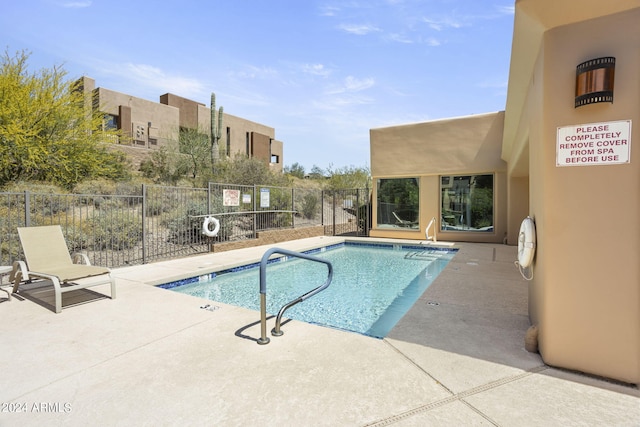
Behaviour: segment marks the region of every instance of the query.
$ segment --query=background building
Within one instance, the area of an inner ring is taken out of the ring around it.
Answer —
[[[638,126],[631,126],[640,113],[640,29],[640,5],[637,0],[596,1],[550,0],[517,0],[507,102],[504,112],[448,120],[371,130],[371,171],[375,183],[372,236],[424,239],[426,226],[435,216],[437,240],[518,243],[521,222],[529,215],[535,220],[537,244],[529,285],[529,316],[538,329],[539,351],[547,364],[640,384],[640,150],[630,148],[639,137]]]
[[[154,102],[104,88],[95,88],[95,80],[84,76],[81,81],[82,90],[93,100],[93,107],[105,114],[105,126],[122,130],[131,138],[124,141],[113,141],[119,149],[125,152],[136,167],[149,155],[150,151],[172,143],[177,143],[181,129],[193,129],[210,135],[211,109],[203,104],[169,93],[160,96],[160,102]],[[223,115],[221,147],[225,154],[232,157],[239,153],[250,157],[262,159],[278,172],[283,170],[283,143],[275,139],[275,132],[274,128],[231,115],[225,111]]]

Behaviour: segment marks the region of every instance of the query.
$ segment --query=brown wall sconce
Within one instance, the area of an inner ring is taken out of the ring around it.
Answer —
[[[576,72],[575,103],[575,108],[589,104],[603,102],[609,102],[613,103],[613,98],[615,67],[615,57],[603,57],[590,60],[577,65]]]

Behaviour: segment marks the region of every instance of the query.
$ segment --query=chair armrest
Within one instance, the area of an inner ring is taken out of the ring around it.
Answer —
[[[13,269],[10,274],[9,278],[10,282],[14,282],[17,277],[21,281],[28,281],[29,279],[28,271],[26,265],[25,261],[14,261],[13,265]]]
[[[91,265],[91,263],[88,257],[85,253],[75,253],[72,255],[73,263],[76,264],[80,264]]]

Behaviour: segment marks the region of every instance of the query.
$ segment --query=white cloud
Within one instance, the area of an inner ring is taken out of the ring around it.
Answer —
[[[325,5],[321,7],[320,8],[320,15],[323,16],[335,16],[340,10],[340,8],[336,6],[329,5]]]
[[[372,32],[377,32],[382,30],[372,25],[368,24],[341,24],[338,28],[349,33],[357,35],[364,35],[368,34]]]
[[[327,77],[331,74],[331,70],[327,69],[323,64],[303,64],[302,67],[302,71],[305,73],[319,76],[323,77]]]
[[[429,27],[437,31],[441,31],[446,28],[456,28],[454,29],[460,28],[464,26],[464,24],[452,18],[448,18],[436,19],[428,18],[424,17],[423,21],[428,24]]]
[[[250,65],[246,69],[239,72],[234,75],[237,77],[247,79],[267,79],[275,77],[279,74],[274,68],[268,67],[261,67]]]
[[[413,42],[415,41],[403,34],[393,33],[392,33],[388,35],[388,39],[395,42],[406,44],[410,44],[415,43]]]
[[[358,79],[352,76],[347,76],[341,85],[335,85],[327,90],[325,93],[329,95],[341,94],[348,92],[358,92],[370,88],[375,85],[375,80],[371,77],[363,79]]]
[[[508,6],[498,6],[497,8],[498,12],[504,15],[514,15],[515,13],[515,5],[512,5]]]
[[[355,91],[359,91],[367,89],[373,86],[375,82],[373,78],[357,79],[352,76],[348,76],[345,80],[345,88],[349,91],[353,92]]]
[[[84,8],[89,7],[93,4],[91,0],[85,0],[83,1],[72,1],[60,3],[60,6],[67,8]]]
[[[441,44],[441,43],[438,39],[434,38],[429,38],[424,42],[428,45],[433,47],[440,46]]]
[[[127,64],[113,64],[102,67],[102,71],[118,77],[123,81],[129,81],[135,85],[139,90],[145,92],[144,88],[163,93],[170,92],[186,97],[195,97],[202,96],[206,91],[206,85],[196,79],[177,75],[171,75],[159,68],[151,65],[145,64],[125,63]]]

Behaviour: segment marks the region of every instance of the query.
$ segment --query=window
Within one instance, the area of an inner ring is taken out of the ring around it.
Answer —
[[[441,212],[442,216],[441,231],[487,232],[493,232],[493,184],[494,180],[493,175],[441,176]]]
[[[419,229],[419,191],[418,178],[395,178],[393,179],[378,179],[377,184],[377,227],[382,228]]]
[[[113,130],[118,129],[118,117],[114,115],[110,114],[104,114],[103,119],[104,117],[104,130]]]
[[[231,156],[231,129],[232,128],[228,127],[226,129],[226,156],[229,157]]]

